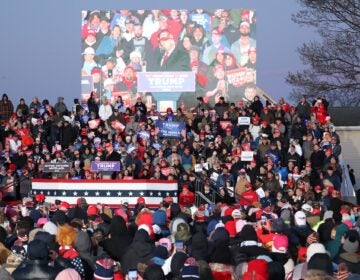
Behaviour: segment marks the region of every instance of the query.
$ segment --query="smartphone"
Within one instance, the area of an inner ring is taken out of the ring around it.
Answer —
[[[137,270],[129,270],[128,273],[128,279],[131,280],[137,280],[138,276],[138,274]]]
[[[3,224],[5,229],[7,229],[8,228],[10,223],[9,222],[8,220],[5,220]]]
[[[261,225],[266,225],[267,219],[266,217],[262,216],[261,219]]]
[[[176,249],[176,250],[180,251],[178,250],[183,250],[184,246],[184,243],[182,241],[178,241],[175,243]]]

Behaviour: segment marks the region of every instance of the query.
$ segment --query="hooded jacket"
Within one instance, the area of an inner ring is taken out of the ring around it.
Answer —
[[[110,257],[116,261],[121,261],[123,255],[132,241],[127,229],[126,224],[123,218],[119,216],[114,216],[111,222],[110,229],[110,233],[111,237],[101,242],[100,245],[108,253]]]
[[[129,269],[137,268],[137,263],[142,263],[146,264],[152,257],[153,252],[155,247],[154,243],[151,239],[147,231],[143,229],[139,229],[135,234],[133,242],[131,244],[123,256],[121,263],[121,269],[124,274],[128,272]]]

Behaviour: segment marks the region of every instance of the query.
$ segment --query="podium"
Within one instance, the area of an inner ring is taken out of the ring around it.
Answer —
[[[184,72],[137,72],[138,86],[138,92],[151,92],[154,98],[156,99],[158,111],[163,112],[170,107],[174,111],[176,111],[176,103],[183,92],[195,92],[195,73],[190,71]]]

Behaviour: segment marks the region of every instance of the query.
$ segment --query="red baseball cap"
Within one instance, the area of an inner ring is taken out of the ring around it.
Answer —
[[[138,197],[137,202],[139,204],[145,204],[145,199],[142,197]]]
[[[286,252],[288,248],[288,243],[289,245],[288,239],[286,235],[276,235],[273,240],[273,246],[277,251]]]
[[[94,216],[98,215],[98,210],[96,206],[94,205],[90,205],[87,210],[87,215],[90,216]]]
[[[102,73],[101,72],[101,69],[97,67],[94,67],[91,71],[91,75],[98,74]]]
[[[86,37],[87,36],[91,36],[89,35],[93,36],[96,36],[96,32],[94,30],[90,29],[87,31]]]
[[[45,195],[43,194],[36,194],[35,197],[36,202],[41,203],[45,201]]]
[[[65,209],[69,209],[70,208],[70,204],[68,202],[64,201],[62,201],[59,206],[65,208]]]
[[[183,189],[187,189],[188,191],[189,187],[188,185],[183,185],[182,189],[185,190]]]
[[[220,30],[216,29],[215,29],[213,30],[212,30],[211,34],[214,35],[222,36],[221,35],[221,34]]]

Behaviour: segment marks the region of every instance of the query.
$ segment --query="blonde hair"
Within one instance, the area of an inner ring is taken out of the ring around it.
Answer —
[[[56,241],[62,246],[71,246],[75,243],[77,236],[75,229],[71,226],[66,224],[62,226],[60,226],[58,227],[58,231],[56,237]]]
[[[308,270],[304,279],[307,280],[334,280],[335,278],[331,276],[326,274],[325,272],[320,270],[319,270],[312,269]]]

